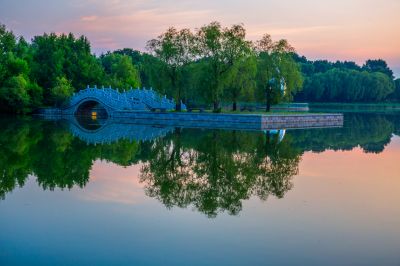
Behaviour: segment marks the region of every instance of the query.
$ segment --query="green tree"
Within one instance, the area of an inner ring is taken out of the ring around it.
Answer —
[[[120,49],[113,52],[115,54],[125,55],[131,58],[133,64],[139,72],[141,84],[145,88],[154,87],[157,91],[161,92],[163,88],[162,85],[164,79],[162,76],[160,77],[162,70],[160,66],[161,65],[158,59],[152,55],[128,48],[123,48],[125,49]],[[161,82],[158,81],[162,80]]]
[[[354,62],[344,61],[345,62],[337,61],[335,63],[324,60],[309,61],[305,57],[301,57],[295,54],[293,58],[300,64],[302,72],[305,78],[303,91],[299,93],[295,96],[296,100],[303,101],[332,102],[376,102],[389,100],[393,100],[396,98],[393,92],[395,86],[392,80],[392,71],[383,60],[368,60],[362,68]]]
[[[28,106],[29,108],[30,98],[28,92],[27,94],[27,89],[28,83],[23,75],[19,75],[17,76],[13,76],[6,80],[4,84],[0,89],[0,105],[1,110],[6,112],[23,113],[29,111]]]
[[[254,100],[255,78],[257,70],[256,58],[251,55],[241,59],[234,63],[234,66],[227,73],[224,78],[224,99],[228,100],[232,102],[232,110],[235,111],[237,110],[237,102],[241,99],[246,101],[250,101]]]
[[[44,91],[46,103],[50,104],[48,101],[50,92],[50,88],[54,87],[57,77],[63,76],[63,64],[65,56],[63,50],[59,48],[58,42],[58,38],[56,34],[45,34],[42,36],[35,36],[32,41],[33,57],[32,70],[32,74],[35,78],[39,85],[46,90]]]
[[[264,95],[266,103],[266,111],[269,112],[272,104],[278,103],[284,100],[289,101],[294,97],[292,96],[301,89],[303,81],[299,66],[293,58],[294,48],[285,40],[281,40],[277,42],[273,42],[270,35],[266,34],[257,43],[256,50],[258,54],[257,74],[256,79],[260,99]]]
[[[83,36],[76,38],[71,33],[67,35],[63,34],[58,36],[54,33],[35,36],[32,41],[32,71],[31,75],[40,87],[44,88],[44,98],[46,104],[51,104],[48,100],[50,98],[50,89],[56,86],[57,78],[63,76],[72,83],[71,84],[75,91],[85,88],[88,84],[97,84],[102,82],[104,73],[98,61],[95,56],[91,54],[89,41]]]
[[[13,32],[7,30],[5,25],[4,24],[0,24],[0,55],[2,55],[5,53],[13,51],[15,47],[16,43],[16,38]]]
[[[394,79],[393,72],[387,65],[387,63],[383,60],[382,59],[374,60],[368,59],[362,68],[370,72],[380,72],[386,74],[390,79]]]
[[[234,25],[230,28],[223,28],[219,22],[213,22],[200,28],[196,33],[197,51],[199,56],[204,59],[205,68],[203,74],[207,76],[204,80],[206,83],[202,86],[208,91],[208,97],[213,103],[214,112],[220,112],[220,103],[224,90],[224,77],[234,66],[236,62],[247,56],[251,53],[251,43],[245,39],[246,31],[242,25]]]
[[[182,75],[183,84],[185,84],[184,89],[184,93],[186,102],[189,106],[204,105],[208,105],[210,99],[209,94],[209,76],[205,75],[208,70],[208,64],[205,59],[199,59],[183,68]]]
[[[16,38],[13,32],[7,30],[5,25],[1,24],[0,25],[0,86],[3,86],[2,85],[7,78],[11,76],[8,71],[8,62],[10,57],[13,56],[13,51],[15,50],[16,44]]]
[[[31,82],[29,77],[30,73],[29,61],[30,59],[29,46],[23,38],[16,38],[12,32],[6,30],[5,25],[0,25],[0,101],[1,105],[0,110],[4,112],[23,113],[29,112],[36,104],[40,104],[41,100],[41,90],[36,87],[36,84]]]
[[[56,106],[60,106],[64,104],[68,98],[69,99],[71,97],[74,91],[70,82],[64,77],[57,77],[56,80],[55,86],[50,90],[50,94],[51,100]]]
[[[165,71],[165,63],[158,58],[150,54],[143,54],[143,62],[140,69],[141,79],[143,76],[143,85],[146,87],[151,87],[160,93],[164,95],[168,95],[170,96],[174,95],[174,90],[171,90],[172,87],[170,78],[169,77],[167,71]]]
[[[397,101],[400,101],[400,78],[398,79],[397,79],[393,82],[395,82],[395,91],[393,93],[392,98]]]
[[[30,109],[33,110],[36,108],[41,107],[43,104],[43,90],[37,83],[31,82],[30,82],[27,87],[27,91],[29,95],[30,101]]]
[[[303,98],[310,101],[329,102],[376,102],[383,101],[389,97],[394,91],[394,83],[386,74],[379,72],[371,72],[340,68],[334,68],[323,73],[317,73],[306,79],[304,86]]]
[[[183,94],[182,74],[183,68],[193,60],[194,55],[193,51],[194,45],[194,37],[191,31],[187,29],[178,30],[172,27],[155,39],[148,41],[147,45],[147,49],[157,57],[161,61],[164,63],[164,70],[169,78],[169,80],[173,90],[173,95],[176,101],[176,110],[181,111],[181,103]]]
[[[136,88],[141,86],[140,77],[137,68],[133,65],[132,60],[129,56],[112,53],[110,53],[101,56],[101,61],[105,71],[108,84],[114,87],[119,88],[124,90],[132,87]]]

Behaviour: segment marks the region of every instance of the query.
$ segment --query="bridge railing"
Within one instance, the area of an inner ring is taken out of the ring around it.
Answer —
[[[117,90],[110,88],[100,88],[102,89],[96,88],[89,88],[79,91],[72,96],[69,102],[69,106],[67,108],[75,105],[86,99],[92,98],[100,101],[111,108],[119,110],[125,110],[123,109],[132,110],[144,110],[161,108],[163,109],[170,110],[175,108],[175,100],[166,98],[166,96],[162,97],[158,93],[151,89],[131,89],[127,91],[120,92]]]

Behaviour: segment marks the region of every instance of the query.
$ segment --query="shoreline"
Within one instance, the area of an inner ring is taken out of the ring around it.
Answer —
[[[194,113],[162,112],[124,111],[118,110],[108,114],[109,119],[114,123],[131,123],[144,122],[159,125],[183,127],[210,128],[222,128],[250,130],[292,129],[301,128],[339,127],[343,126],[344,119],[343,114],[337,113],[321,113],[299,114],[237,114],[215,113]],[[69,114],[63,114],[60,109],[55,112],[47,112],[37,115],[58,118],[70,118],[76,116]]]

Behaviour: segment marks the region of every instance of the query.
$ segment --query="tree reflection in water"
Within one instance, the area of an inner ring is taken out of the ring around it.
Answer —
[[[99,159],[125,166],[141,163],[140,182],[144,183],[146,195],[156,198],[169,208],[176,206],[184,208],[191,206],[210,217],[214,217],[219,213],[225,211],[235,216],[242,210],[242,201],[254,196],[266,200],[270,195],[281,198],[292,188],[292,177],[298,173],[298,167],[302,154],[306,151],[321,152],[327,149],[338,150],[349,150],[359,146],[366,152],[381,153],[392,138],[392,134],[399,134],[400,115],[356,114],[347,114],[344,128],[328,129],[296,130],[288,132],[283,140],[279,141],[277,135],[258,132],[177,129],[163,138],[142,142],[122,140],[110,144],[90,145],[72,135],[69,130],[68,124],[27,118],[20,119],[12,118],[1,118],[3,127],[0,133],[0,197],[4,199],[7,193],[25,184],[29,175],[36,176],[38,184],[44,189],[70,189],[75,186],[83,188],[89,181],[89,173],[94,161]]]
[[[238,214],[242,208],[242,200],[247,199],[253,195],[257,195],[264,200],[271,194],[280,198],[292,187],[291,179],[298,171],[298,164],[300,160],[300,154],[292,151],[287,141],[279,143],[277,136],[273,136],[231,131],[206,131],[202,132],[188,130],[183,132],[179,130],[170,137],[156,140],[152,146],[150,160],[143,165],[141,172],[140,179],[145,185],[147,195],[158,199],[169,208],[174,206],[185,207],[192,205],[197,209],[211,217],[216,216],[218,212],[226,210],[233,215]]]

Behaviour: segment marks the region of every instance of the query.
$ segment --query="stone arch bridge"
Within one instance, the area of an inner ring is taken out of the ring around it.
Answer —
[[[88,87],[87,89],[81,90],[73,95],[65,106],[61,110],[61,114],[66,115],[89,115],[94,111],[100,115],[111,117],[114,111],[128,110],[137,111],[147,111],[160,110],[165,111],[174,109],[176,105],[175,101],[159,94],[152,89],[132,89],[125,91],[119,91],[118,89],[106,88]],[[186,108],[183,104],[182,109]]]

